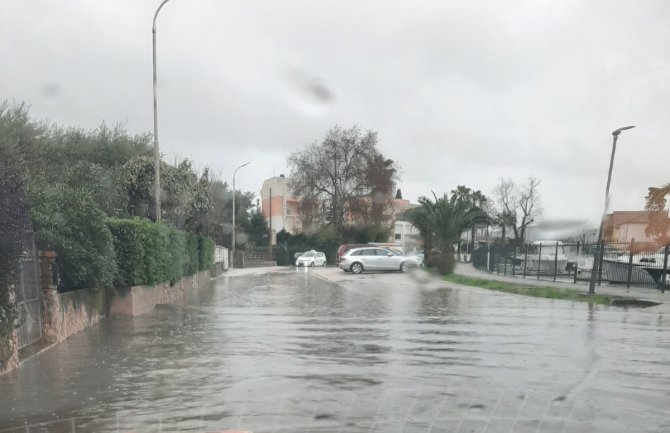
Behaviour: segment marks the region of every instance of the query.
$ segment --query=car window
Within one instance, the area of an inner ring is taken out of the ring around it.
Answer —
[[[304,254],[303,253],[302,257],[313,257],[314,255],[314,253],[312,252],[308,252]]]
[[[375,256],[376,254],[376,250],[374,249],[365,249],[360,251],[363,253],[360,255],[367,256]]]
[[[358,251],[354,251],[349,254],[351,256],[361,256],[363,252],[363,250],[356,250]]]

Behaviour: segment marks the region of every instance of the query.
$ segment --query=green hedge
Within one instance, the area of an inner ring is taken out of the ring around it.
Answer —
[[[198,236],[199,244],[199,270],[202,271],[210,269],[213,266],[214,262],[215,245],[213,240],[211,238],[204,236],[200,235]]]
[[[210,238],[177,230],[166,225],[154,223],[146,219],[135,218],[133,219],[108,219],[107,224],[113,236],[116,254],[117,270],[114,285],[118,287],[128,287],[136,285],[153,285],[165,282],[174,283],[186,275],[193,275],[199,270],[209,269],[213,263],[214,249],[214,243]]]

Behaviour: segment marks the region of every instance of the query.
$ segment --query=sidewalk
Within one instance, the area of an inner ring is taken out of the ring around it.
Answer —
[[[546,280],[529,277],[525,278],[519,277],[505,276],[494,274],[474,268],[470,263],[457,263],[454,273],[461,276],[514,283],[519,285],[530,286],[537,286],[550,287],[573,290],[583,293],[588,292],[588,285],[583,283],[570,283]],[[603,284],[595,288],[596,293],[608,295],[615,297],[628,298],[663,303],[670,306],[670,292],[663,293],[659,290],[650,288],[626,287]]]

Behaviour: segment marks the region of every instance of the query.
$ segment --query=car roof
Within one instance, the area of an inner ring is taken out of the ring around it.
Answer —
[[[383,247],[382,247],[371,245],[368,246],[360,247],[353,248],[348,250],[347,252],[349,252],[366,249],[379,249],[387,251],[391,251],[390,249]]]

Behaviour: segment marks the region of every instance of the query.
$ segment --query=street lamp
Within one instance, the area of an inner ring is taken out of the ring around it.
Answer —
[[[634,128],[636,126],[628,126],[617,129],[612,132],[613,139],[613,143],[611,156],[606,187],[605,202],[605,208],[601,220],[598,236],[596,251],[592,268],[588,294],[595,294],[596,275],[599,271],[601,264],[601,260],[603,252],[602,249],[602,242],[604,223],[605,218],[609,205],[609,194],[614,158],[616,149],[616,145],[618,137],[622,131]]]
[[[244,167],[250,164],[249,162],[241,165],[234,170],[233,179],[233,195],[232,218],[232,253],[233,259],[230,266],[232,268],[234,268],[234,257],[236,241],[235,236],[235,223],[236,205],[235,207],[236,199],[236,185],[235,181],[236,177],[236,174],[239,169]]]
[[[155,193],[155,218],[156,222],[160,222],[161,218],[160,175],[160,154],[158,136],[157,98],[157,77],[156,54],[156,22],[158,14],[168,0],[163,0],[157,9],[153,18],[152,32],[153,52],[153,116],[154,136],[154,172],[155,177],[154,181]]]

